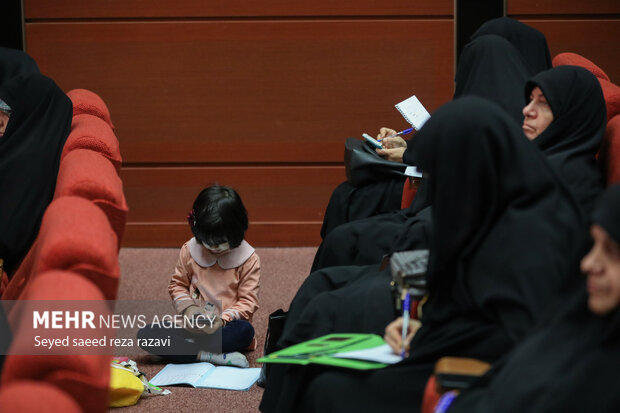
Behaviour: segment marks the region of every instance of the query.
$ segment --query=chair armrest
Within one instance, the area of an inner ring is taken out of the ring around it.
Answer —
[[[466,388],[479,377],[483,375],[490,368],[490,364],[476,359],[455,357],[443,357],[436,362],[434,371],[437,383],[437,389],[440,394],[450,390],[461,390]]]

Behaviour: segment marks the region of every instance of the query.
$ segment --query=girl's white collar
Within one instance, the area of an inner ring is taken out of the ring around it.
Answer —
[[[244,240],[239,246],[230,250],[226,253],[220,256],[216,256],[210,253],[209,250],[200,243],[193,237],[188,243],[188,245],[191,257],[202,267],[210,267],[218,263],[221,268],[226,269],[236,268],[240,266],[254,253],[255,249]]]

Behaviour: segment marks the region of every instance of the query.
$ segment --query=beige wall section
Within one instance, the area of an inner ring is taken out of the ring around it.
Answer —
[[[344,2],[332,11],[327,2],[266,1],[261,11],[242,10],[240,2],[187,1],[185,11],[162,1],[105,2],[106,6],[83,7],[82,2],[63,0],[50,9],[43,1],[32,0],[26,3],[27,50],[37,61],[43,73],[55,79],[62,89],[87,88],[99,93],[110,107],[125,163],[121,172],[130,211],[124,246],[178,246],[190,236],[184,219],[196,194],[204,186],[215,181],[238,188],[249,210],[251,222],[247,240],[258,246],[318,245],[320,224],[330,193],[344,178],[342,159],[344,137],[376,132],[380,126],[407,127],[393,105],[415,93],[431,112],[451,98],[453,85],[453,34],[452,1],[386,2],[382,9],[373,1]]]

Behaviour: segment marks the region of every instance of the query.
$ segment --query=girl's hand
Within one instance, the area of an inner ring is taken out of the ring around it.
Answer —
[[[196,305],[191,305],[183,311],[183,322],[182,326],[188,331],[195,333],[201,333],[202,331],[201,329],[196,327],[197,322],[202,323],[205,316],[205,310]],[[201,317],[200,321],[196,321]]]
[[[403,318],[400,317],[388,324],[385,330],[384,340],[389,345],[395,354],[401,354],[403,347],[402,336]],[[408,355],[410,348],[410,343],[415,334],[421,326],[421,322],[417,320],[409,320],[409,322],[405,344],[405,351]]]

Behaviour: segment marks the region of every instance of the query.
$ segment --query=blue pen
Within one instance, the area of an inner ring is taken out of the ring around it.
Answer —
[[[416,129],[412,127],[404,130],[392,135],[391,135],[386,138],[391,138],[393,137],[405,135],[410,133],[414,131]]]
[[[403,315],[402,338],[402,346],[401,357],[405,359],[405,352],[406,340],[408,328],[410,313],[410,296],[408,292],[409,291],[405,291],[405,296],[403,306]]]

